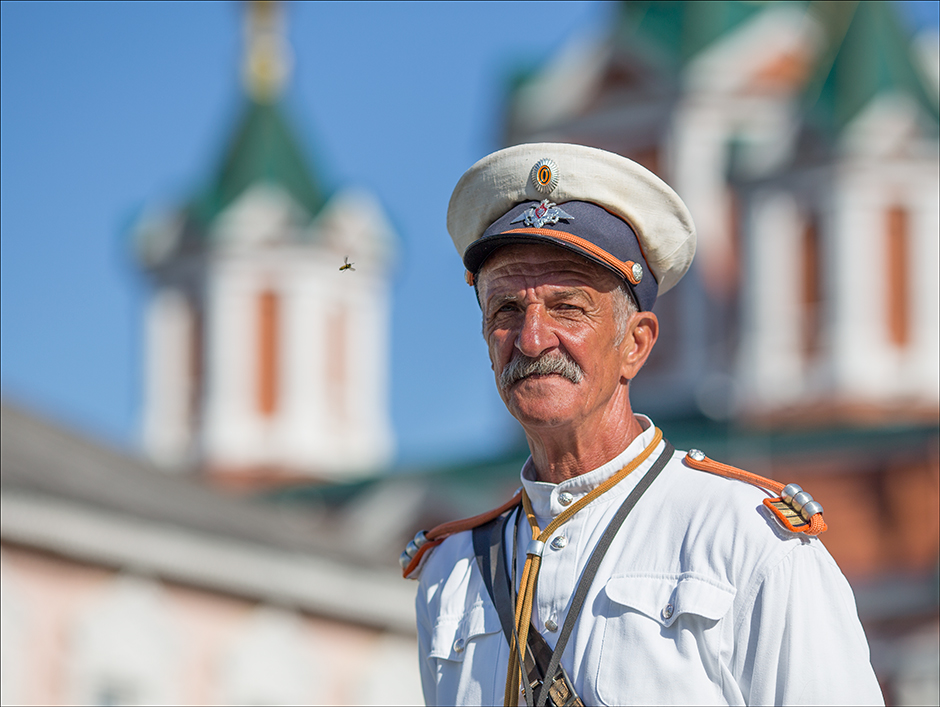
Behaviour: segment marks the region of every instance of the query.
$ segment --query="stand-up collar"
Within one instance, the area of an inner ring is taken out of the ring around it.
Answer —
[[[635,415],[643,430],[622,453],[598,468],[557,484],[535,480],[535,471],[531,456],[524,465],[521,474],[521,482],[531,502],[536,516],[543,518],[550,518],[556,516],[566,508],[627,465],[635,458],[652,442],[655,432],[652,421],[644,415]],[[590,504],[612,500],[630,492],[656,460],[657,456],[655,450],[643,464],[601,497]]]

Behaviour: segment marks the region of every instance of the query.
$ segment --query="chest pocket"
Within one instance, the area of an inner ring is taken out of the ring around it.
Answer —
[[[434,665],[432,669],[437,686],[438,701],[442,704],[492,704],[501,703],[509,650],[502,633],[496,609],[487,601],[472,604],[463,615],[440,616],[432,631],[429,649],[429,657]]]
[[[607,583],[604,591],[612,603],[634,610],[660,623],[665,627],[671,627],[681,615],[687,614],[714,621],[721,619],[730,609],[736,592],[732,586],[691,573],[660,576],[627,575],[611,577]]]
[[[434,627],[430,643],[429,657],[452,661],[464,661],[468,653],[474,653],[477,644],[485,637],[495,635],[501,638],[501,627],[495,608],[487,602],[481,602],[470,607],[468,611],[461,615],[439,617]]]
[[[609,578],[599,599],[604,625],[600,654],[596,655],[597,667],[595,690],[599,702],[610,704],[644,704],[659,703],[688,704],[715,703],[721,700],[721,619],[730,611],[735,595],[735,589],[729,584],[693,573],[664,575],[620,575]]]

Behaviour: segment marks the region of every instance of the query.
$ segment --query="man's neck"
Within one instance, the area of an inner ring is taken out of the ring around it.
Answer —
[[[643,427],[628,408],[627,413],[610,420],[604,420],[597,424],[583,424],[575,428],[558,428],[525,430],[538,480],[556,484],[592,471],[619,455],[643,432]]]

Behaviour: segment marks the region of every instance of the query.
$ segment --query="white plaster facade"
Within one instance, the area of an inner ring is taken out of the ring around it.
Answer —
[[[309,225],[304,224],[303,212],[279,187],[259,184],[246,190],[212,223],[206,252],[161,266],[148,321],[148,357],[144,439],[151,458],[170,467],[196,463],[224,473],[255,468],[274,468],[290,474],[334,478],[370,472],[388,465],[395,451],[389,410],[390,269],[395,237],[378,203],[366,192],[349,190],[336,194]],[[276,297],[278,309],[275,410],[259,411],[257,389],[260,372],[258,299],[265,291]],[[197,326],[202,326],[201,367],[205,375],[191,408],[196,383],[187,363]],[[355,270],[339,270],[347,257]],[[202,313],[194,325],[194,308]]]

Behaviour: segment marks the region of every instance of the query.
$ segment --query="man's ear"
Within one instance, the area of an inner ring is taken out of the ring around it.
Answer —
[[[628,323],[622,346],[622,352],[621,377],[631,381],[637,375],[649,356],[658,337],[658,319],[655,314],[649,311],[641,311],[632,315]]]

